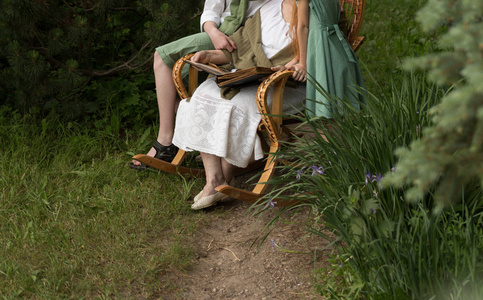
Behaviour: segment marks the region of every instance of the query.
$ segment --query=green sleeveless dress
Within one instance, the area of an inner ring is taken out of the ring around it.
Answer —
[[[340,14],[340,5],[338,0],[312,0],[309,5],[310,13],[307,58],[307,70],[308,74],[306,112],[311,118],[316,117],[332,118],[345,112],[342,100],[346,102],[358,113],[364,101],[362,94],[358,92],[360,87],[364,88],[364,83],[358,61],[350,45],[338,25]]]

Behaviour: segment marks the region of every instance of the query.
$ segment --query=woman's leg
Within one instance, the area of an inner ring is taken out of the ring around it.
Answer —
[[[225,180],[224,174],[224,170],[222,164],[223,159],[214,155],[205,153],[201,153],[201,155],[206,175],[206,184],[199,198],[201,198],[215,194],[218,192],[214,189],[218,186],[224,184]]]
[[[218,202],[222,200],[227,198],[228,196],[215,190],[216,187],[225,183],[225,179],[223,173],[222,162],[222,158],[209,154],[205,153],[201,153],[206,175],[206,184],[203,189],[199,194],[195,196],[194,202],[191,207],[192,209],[197,210],[209,207],[214,205]]]
[[[234,166],[226,161],[225,159],[221,159],[221,166],[225,181],[229,184],[231,183],[234,177],[234,174],[235,166]]]

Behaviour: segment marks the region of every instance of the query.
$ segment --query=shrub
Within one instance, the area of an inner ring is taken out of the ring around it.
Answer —
[[[7,0],[1,2],[0,29],[0,104],[6,103],[25,112],[33,108],[48,109],[55,107],[67,116],[76,117],[99,110],[108,103],[115,106],[120,101],[119,109],[124,109],[127,104],[143,106],[146,98],[154,99],[154,81],[152,77],[151,62],[155,47],[191,33],[199,31],[198,15],[201,10],[202,1],[176,1],[172,0],[156,1],[149,0],[135,1],[114,0],[106,1],[61,1]]]

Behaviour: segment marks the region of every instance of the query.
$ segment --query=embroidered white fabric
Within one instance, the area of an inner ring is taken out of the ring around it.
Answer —
[[[243,168],[247,166],[251,161],[262,159],[264,154],[261,145],[260,139],[256,132],[261,119],[256,103],[255,97],[258,85],[244,87],[232,100],[225,100],[219,96],[220,90],[213,79],[208,79],[197,88],[196,97],[192,97],[190,101],[182,100],[179,106],[176,121],[173,142],[176,146],[186,151],[199,151],[225,158],[230,164]],[[284,95],[284,113],[293,114],[301,111],[305,100],[305,85],[301,85],[297,88],[285,88]],[[269,93],[269,99],[273,98]]]
[[[225,158],[228,163],[244,168],[252,161],[264,158],[260,140],[257,134],[257,128],[261,120],[256,103],[256,93],[259,85],[244,86],[238,94],[229,101],[220,97],[220,90],[213,78],[207,80],[198,87],[189,102],[182,100],[179,106],[177,113],[173,143],[178,147],[186,151],[199,151]],[[288,26],[283,17],[281,11],[282,0],[272,0],[260,8],[262,32],[262,43],[264,51],[269,58],[283,48],[290,42],[290,38],[287,34]],[[301,85],[297,88],[285,88],[284,95],[284,113],[289,114],[297,113],[302,109],[305,99],[305,85]],[[271,105],[271,93],[269,97]]]

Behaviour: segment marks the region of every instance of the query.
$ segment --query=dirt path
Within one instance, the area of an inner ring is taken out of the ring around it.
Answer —
[[[207,225],[201,227],[194,238],[194,246],[197,256],[192,268],[186,273],[178,274],[173,279],[176,286],[181,287],[175,294],[162,295],[162,299],[321,299],[313,287],[311,271],[319,267],[326,262],[328,252],[317,251],[317,257],[314,261],[314,249],[321,249],[328,243],[320,238],[307,237],[307,233],[300,224],[307,218],[307,211],[303,211],[295,215],[283,217],[286,222],[278,224],[258,250],[259,242],[252,245],[264,227],[275,215],[278,209],[276,208],[259,216],[253,216],[247,211],[248,205],[236,200],[206,210],[212,216]],[[282,249],[298,252],[293,254]]]

